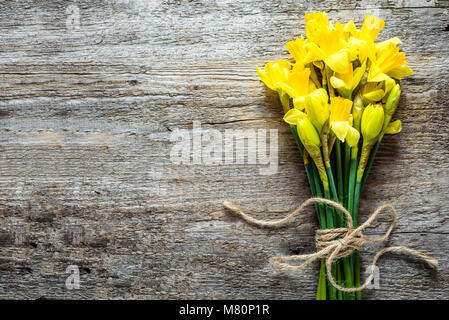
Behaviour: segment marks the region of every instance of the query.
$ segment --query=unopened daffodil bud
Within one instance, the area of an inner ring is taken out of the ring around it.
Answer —
[[[310,120],[307,116],[297,117],[297,124],[296,122],[298,134],[300,139],[308,151],[310,147],[320,147],[321,143],[321,141],[318,133],[314,126]]]
[[[397,83],[390,92],[387,99],[385,106],[385,115],[392,115],[394,114],[399,103],[400,97],[401,92],[399,83],[398,85]]]
[[[400,97],[401,92],[399,83],[398,85],[397,83],[392,89],[389,94],[385,105],[385,117],[383,126],[382,131],[385,132],[396,110],[399,103]]]
[[[382,129],[384,121],[384,110],[381,104],[369,104],[365,109],[362,116],[361,123],[361,130],[363,137],[363,143],[364,145],[368,144],[374,140],[380,133]]]
[[[330,114],[330,107],[328,103],[328,96],[325,89],[322,88],[312,91],[307,98],[306,111],[311,121],[317,130],[320,135],[322,130],[324,125],[328,119]]]

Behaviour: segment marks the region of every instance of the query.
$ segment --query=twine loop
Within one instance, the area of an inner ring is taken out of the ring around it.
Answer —
[[[283,219],[273,221],[259,220],[248,215],[229,201],[225,201],[223,204],[227,209],[237,214],[240,218],[249,223],[261,228],[269,228],[274,229],[286,226],[297,215],[303,211],[309,204],[320,203],[336,208],[346,216],[347,227],[343,228],[321,229],[317,230],[315,236],[315,242],[317,250],[315,253],[296,255],[274,257],[270,259],[271,263],[281,268],[295,271],[301,270],[314,261],[323,258],[326,260],[326,268],[328,279],[335,288],[341,291],[348,292],[360,291],[366,288],[372,281],[377,260],[385,253],[394,251],[399,252],[406,252],[424,261],[431,267],[436,267],[438,263],[436,259],[416,250],[402,246],[388,247],[381,250],[374,256],[369,276],[361,286],[353,288],[346,288],[337,284],[331,272],[331,266],[335,259],[346,257],[356,250],[361,251],[365,243],[382,242],[387,240],[395,226],[397,218],[397,214],[394,208],[390,204],[385,204],[377,208],[367,220],[357,228],[353,229],[353,220],[351,215],[348,210],[338,203],[324,198],[310,198],[302,203],[299,207]],[[385,210],[389,210],[391,218],[391,222],[389,227],[382,237],[374,238],[364,236],[363,231],[368,228],[380,213]],[[299,265],[292,265],[286,262],[298,261],[299,260],[306,260]]]

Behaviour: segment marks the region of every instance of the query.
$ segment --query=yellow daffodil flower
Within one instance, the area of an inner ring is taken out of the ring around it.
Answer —
[[[363,25],[360,31],[358,31],[353,21],[345,25],[345,30],[349,32],[352,35],[348,41],[349,45],[349,52],[353,53],[357,51],[359,59],[362,63],[368,58],[373,61],[375,57],[376,50],[379,50],[391,43],[396,44],[400,44],[401,42],[399,38],[395,37],[379,43],[374,43],[381,29],[385,26],[385,22],[379,18],[368,14],[365,18]]]
[[[308,94],[316,89],[316,88],[312,81],[310,81],[310,69],[306,68],[301,70],[301,68],[297,68],[297,64],[289,74],[285,82],[277,83],[276,86],[284,92],[288,94],[293,100],[294,106],[300,110],[305,110],[305,100]]]
[[[324,125],[328,119],[330,112],[330,108],[328,102],[328,96],[326,90],[321,88],[316,90],[315,90],[308,95],[306,99],[306,112],[312,122],[320,135]]]
[[[343,142],[347,142],[349,146],[353,147],[357,145],[360,137],[360,133],[352,127],[352,121],[351,110],[353,102],[350,100],[339,97],[334,97],[336,98],[331,98],[330,111],[330,119],[329,117],[330,128],[335,134],[337,138]]]
[[[407,72],[402,76],[411,75],[411,69],[406,65],[405,54],[399,51],[401,49],[391,42],[385,46],[381,47],[381,49],[377,52],[375,61],[373,61],[375,68],[371,67],[369,75],[369,80],[374,81],[382,81],[382,78],[377,78],[379,72],[380,73],[388,74],[392,71],[400,72],[400,70],[407,70]]]
[[[344,26],[344,30],[348,32],[352,36],[347,40],[348,44],[348,51],[350,54],[350,61],[354,60],[358,56],[361,63],[365,62],[368,57],[373,59],[375,52],[375,46],[374,42],[381,29],[385,26],[385,22],[383,20],[369,14],[365,16],[364,22],[360,31],[358,31],[353,21],[351,21]]]
[[[285,113],[290,109],[290,103],[289,96],[280,88],[280,84],[284,83],[288,80],[289,74],[292,64],[285,60],[278,60],[275,62],[268,62],[265,66],[263,71],[258,66],[256,69],[258,73],[261,80],[271,89],[277,91],[282,105]]]
[[[306,14],[306,34],[309,42],[304,45],[308,52],[306,57],[304,63],[323,61],[329,68],[336,72],[345,73],[349,70],[349,54],[346,48],[347,45],[344,28],[336,28],[328,22],[327,15],[319,11],[318,13]]]
[[[285,60],[278,60],[275,62],[267,62],[263,70],[256,66],[257,73],[259,74],[260,79],[264,82],[266,86],[273,90],[278,90],[277,84],[280,83],[286,82],[288,78],[289,72],[291,70],[292,64]]]
[[[318,39],[314,42],[308,42],[305,46],[308,51],[308,54],[304,62],[307,63],[318,61],[322,61],[332,70],[339,73],[347,73],[349,70],[350,59],[349,61],[349,54],[346,48],[346,42],[342,39],[339,30],[327,28],[328,29],[323,29],[317,37]]]
[[[358,85],[364,74],[366,69],[366,62],[362,62],[364,63],[354,71],[352,63],[349,66],[349,71],[345,74],[335,73],[335,75],[330,78],[331,85],[340,92],[341,95],[347,98],[351,98],[354,90]]]
[[[381,49],[377,51],[375,59],[372,61],[368,76],[368,82],[376,82],[385,81],[385,92],[389,92],[395,84],[395,82],[392,78],[400,79],[404,77],[412,75],[413,71],[409,68],[405,59],[405,53],[398,51],[400,50],[395,43],[391,42],[386,45],[381,47]]]

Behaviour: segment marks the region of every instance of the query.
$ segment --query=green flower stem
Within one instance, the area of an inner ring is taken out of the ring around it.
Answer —
[[[311,164],[313,180],[315,186],[316,196],[322,199],[323,195],[322,187],[321,185],[318,172],[316,166]],[[326,220],[324,204],[320,203],[318,204],[321,223],[321,228],[326,230],[327,226],[327,222]]]
[[[354,218],[354,225],[357,225],[358,207],[361,191],[362,178],[363,178],[366,166],[372,149],[374,145],[377,141],[377,139],[373,139],[372,141],[364,142],[363,145],[358,166],[357,171],[357,176],[354,195],[354,201],[353,210],[352,214]]]
[[[325,300],[327,299],[326,290],[326,280],[325,259],[321,259],[320,273],[318,285],[317,295],[316,300]]]
[[[329,200],[332,200],[336,202],[339,202],[338,195],[336,188],[332,170],[331,167],[326,165],[326,171],[329,179],[329,183],[332,194],[332,198]],[[337,212],[336,217],[336,227],[340,227],[344,224],[344,220],[343,213],[336,209],[333,211]]]
[[[373,149],[369,158],[368,163],[365,170],[362,180],[361,185],[361,189],[362,191],[365,185],[372,166],[373,166],[374,160],[380,146],[380,145],[382,138],[379,138]]]
[[[358,226],[358,207],[361,194],[362,179],[365,174],[365,169],[367,165],[368,158],[373,158],[374,152],[370,157],[370,154],[375,143],[376,143],[380,140],[374,139],[372,141],[366,142],[365,141],[363,145],[357,170],[356,183],[354,193],[354,197],[352,214],[354,221],[354,226]],[[354,255],[355,267],[354,265],[355,273],[355,282],[356,286],[360,286],[360,264],[359,253],[356,251]],[[361,301],[361,293],[359,290],[356,294],[356,299]]]
[[[337,165],[337,177],[339,201],[342,204],[347,208],[346,204],[347,200],[346,200],[348,196],[346,191],[347,191],[344,187],[344,182],[345,178],[343,174],[342,159],[344,156],[345,149],[341,148],[341,142],[337,139],[336,149]],[[353,265],[352,256],[348,256],[350,257],[344,258],[349,260],[348,264],[349,264],[351,270],[346,270],[345,275],[345,279],[348,272],[354,269]],[[349,293],[345,293],[345,299],[348,300],[348,299],[353,300],[353,294]],[[347,176],[348,171],[344,172]],[[343,261],[343,267],[345,264]],[[351,275],[351,279],[353,278]]]
[[[342,258],[343,264],[345,282],[347,287],[353,287],[354,280],[353,273],[353,268],[351,262],[351,258],[347,257]],[[329,183],[333,194],[333,201],[339,202],[338,197],[337,191],[335,185],[334,177],[333,176],[331,167],[327,166],[326,168],[329,179]],[[345,224],[345,220],[341,211],[335,210],[337,213],[337,223],[336,227],[343,227]],[[354,300],[356,296],[352,293],[346,293],[345,298],[349,300]]]
[[[337,169],[337,176],[338,190],[339,202],[343,204],[344,192],[344,188],[343,183],[344,185],[343,176],[342,166],[341,149],[341,142],[342,141],[338,140],[336,146]]]
[[[326,210],[327,224],[328,228],[332,229],[335,228],[333,217],[333,211],[331,207],[326,206]],[[336,289],[329,281],[328,283],[328,287],[330,300],[336,300],[337,298]],[[336,270],[335,266],[336,264],[334,263],[331,268],[331,273],[333,277],[337,279],[338,282],[339,280],[336,276]],[[330,193],[328,188],[325,188],[324,191],[325,197],[326,199],[330,199]]]
[[[353,219],[353,227],[357,227],[357,219],[354,215],[353,209],[354,201],[354,195],[356,179],[357,167],[358,147],[352,147],[351,150],[351,162],[349,176],[349,189],[347,190],[348,196],[347,208],[351,215]],[[356,287],[360,286],[360,273],[358,265],[359,265],[359,257],[358,252],[354,252],[350,257],[354,278],[353,277]],[[357,300],[359,300],[356,292],[354,298]]]
[[[317,296],[317,300],[327,300],[327,293],[326,284],[327,274],[325,270],[325,259],[321,259],[320,275]],[[310,166],[312,174],[313,182],[315,189],[316,197],[322,198],[323,196],[322,186],[321,185],[318,172],[316,167],[314,163],[311,163]],[[326,229],[327,225],[324,205],[321,203],[318,204],[319,216],[320,224],[322,229]]]
[[[354,226],[355,228],[357,225],[357,218],[354,214],[353,208],[354,206],[354,197],[356,178],[357,171],[358,149],[357,147],[353,147],[351,150],[351,162],[349,176],[348,198],[347,208],[348,210],[352,215]]]
[[[315,184],[315,189],[316,195],[319,199],[323,197],[323,190],[321,189],[321,185],[320,180],[316,166],[311,164],[312,170],[313,183]],[[321,229],[326,229],[327,227],[326,217],[325,212],[324,204],[320,203],[318,203],[318,208],[320,216],[321,224]]]
[[[354,216],[354,226],[356,227],[357,225],[358,207],[360,196],[361,184],[361,180],[357,179],[355,188],[354,197],[354,207],[352,213],[351,211],[353,218]],[[355,284],[358,288],[361,284],[360,275],[360,263],[359,252],[355,250],[354,255],[354,266],[355,280]],[[356,300],[361,300],[362,296],[361,291],[357,291],[356,294]]]
[[[356,181],[354,194],[354,198],[352,215],[354,218],[354,225],[356,225],[358,224],[357,220],[358,214],[358,207],[360,196],[361,184],[361,180],[357,179]]]
[[[304,152],[305,167],[311,190],[313,197],[321,197],[322,193],[321,188],[318,184],[318,191],[315,182],[318,178],[316,173],[315,175],[313,169],[315,167],[313,163],[306,162],[306,157],[307,151]],[[320,275],[318,284],[317,295],[316,300],[326,300],[327,296],[326,283],[325,259],[321,259]],[[325,228],[326,224],[324,213],[324,209],[322,204],[315,204],[315,210],[317,214],[320,226]],[[324,268],[324,271],[321,270]]]
[[[339,202],[334,178],[332,169],[330,163],[330,148],[328,148],[328,123],[326,123],[324,127],[321,135],[322,147],[322,151],[324,159],[325,167],[327,178],[328,183],[332,192],[332,199],[329,190],[325,194],[327,199]],[[343,216],[342,212],[338,211],[333,208],[329,208],[328,217],[330,214],[334,216],[333,220],[334,224],[328,227],[333,228],[341,226],[344,222]],[[343,268],[345,272],[345,278],[350,277],[346,279],[348,283],[353,283],[352,278],[351,266],[348,259],[343,259]],[[337,266],[336,271],[337,275],[336,279],[337,283],[342,284],[339,271],[341,260],[337,260],[335,264]],[[339,293],[338,297],[346,299],[347,295],[345,293],[344,298],[342,293]]]
[[[350,165],[351,149],[347,143],[345,145],[344,173],[344,190],[349,190],[349,179]],[[348,194],[346,194],[345,197],[344,201],[347,203],[348,199]],[[345,207],[348,208],[348,205]]]

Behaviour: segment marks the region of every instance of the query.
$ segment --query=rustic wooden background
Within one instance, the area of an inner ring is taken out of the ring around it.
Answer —
[[[397,117],[403,120],[403,133],[385,138],[361,201],[361,221],[379,204],[390,201],[401,215],[390,245],[405,245],[431,253],[441,262],[436,272],[408,257],[390,254],[380,260],[380,289],[364,291],[365,299],[449,299],[448,139],[449,1],[430,0],[322,1],[252,1],[146,1],[142,0],[80,1],[0,1],[0,298],[135,298],[156,299],[193,298],[314,299],[317,284],[318,263],[299,273],[282,273],[267,262],[271,256],[313,251],[313,234],[317,224],[312,210],[292,227],[274,232],[249,227],[223,210],[221,202],[230,198],[259,218],[280,218],[311,195],[291,131],[281,120],[281,109],[276,96],[259,81],[254,66],[286,56],[285,43],[304,34],[304,12],[325,10],[333,20],[354,18],[358,26],[367,12],[380,16],[388,22],[380,38],[399,36],[415,74],[402,82],[403,96]],[[171,132],[177,128],[191,129],[193,120],[201,121],[203,129],[279,129],[279,167],[276,175],[259,175],[260,165],[176,165],[170,161]],[[68,265],[80,266],[81,289],[69,291],[65,285]],[[383,244],[366,247],[361,260],[365,267]],[[369,234],[380,234],[389,220],[383,219]]]

